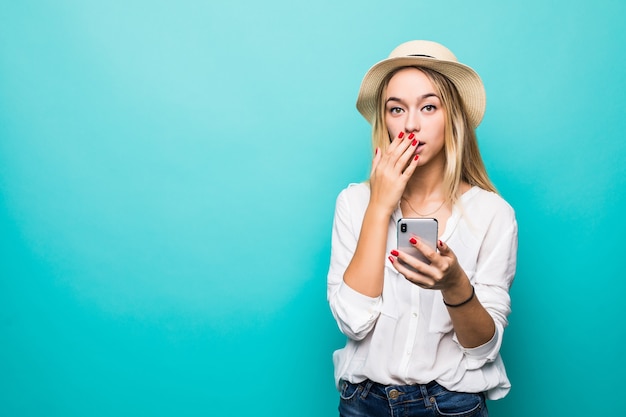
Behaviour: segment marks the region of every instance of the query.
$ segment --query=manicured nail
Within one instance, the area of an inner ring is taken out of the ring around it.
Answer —
[[[413,237],[412,236],[409,240],[410,243],[413,244],[417,244],[417,239]]]
[[[419,159],[419,155],[415,155],[414,160],[417,161]]]
[[[393,251],[392,249],[390,253],[392,253],[390,254],[397,257],[399,254],[399,252],[398,251],[394,249]]]
[[[413,139],[415,135],[413,134],[415,133],[410,133],[410,136],[409,134],[408,139]]]
[[[388,257],[388,258],[391,263],[394,263],[395,261],[395,259],[391,256]]]
[[[375,151],[375,155],[379,154],[378,153],[378,148],[376,148]]]
[[[416,139],[414,139],[411,144],[412,146],[416,146],[418,142]]]
[[[400,138],[400,139],[404,137],[404,132],[402,131],[398,134],[398,138]]]
[[[440,240],[438,240],[438,245],[441,247],[443,247],[443,242]]]

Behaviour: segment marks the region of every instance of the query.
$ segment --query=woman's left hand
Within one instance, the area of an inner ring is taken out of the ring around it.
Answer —
[[[430,264],[423,262],[408,254],[394,250],[389,258],[396,270],[405,276],[407,280],[423,288],[441,291],[444,302],[447,306],[454,330],[460,344],[467,348],[473,348],[483,345],[493,338],[496,330],[495,323],[493,319],[474,294],[472,285],[453,252],[445,243],[439,241],[437,247],[439,251],[434,250],[415,237],[415,243],[410,243],[429,260]],[[397,261],[400,260],[416,269],[417,273]]]
[[[438,246],[439,251],[434,250],[416,237],[411,239],[411,244],[429,260],[430,264],[424,262],[404,252],[393,250],[389,259],[397,271],[404,275],[407,280],[423,288],[430,289],[447,290],[459,285],[465,280],[467,280],[467,276],[459,264],[456,256],[452,250],[442,241],[438,241]],[[398,259],[414,268],[417,272],[410,269],[408,267],[397,261]]]

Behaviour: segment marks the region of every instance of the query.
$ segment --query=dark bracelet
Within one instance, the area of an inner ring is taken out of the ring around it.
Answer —
[[[456,304],[450,304],[445,301],[445,299],[444,298],[443,302],[447,307],[453,308],[460,307],[470,302],[475,296],[475,290],[473,286],[472,287],[472,293],[470,297],[464,301],[460,303]]]

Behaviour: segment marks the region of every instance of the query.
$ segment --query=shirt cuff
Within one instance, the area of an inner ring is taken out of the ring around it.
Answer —
[[[339,296],[344,302],[353,307],[354,311],[360,311],[369,315],[376,314],[378,313],[380,304],[382,300],[382,296],[372,297],[367,296],[353,289],[343,281],[339,289]]]
[[[342,306],[343,312],[341,315],[345,324],[351,329],[351,333],[358,337],[361,332],[369,330],[379,314],[382,301],[382,296],[374,297],[370,297],[360,293],[350,287],[344,282],[342,282],[337,293],[338,305]]]
[[[501,343],[501,330],[496,324],[494,334],[491,340],[482,345],[472,348],[465,348],[460,345],[463,351],[467,361],[467,369],[469,370],[481,368],[486,363],[494,361],[497,357],[499,352],[499,347]],[[455,334],[454,338],[457,343],[458,341]]]

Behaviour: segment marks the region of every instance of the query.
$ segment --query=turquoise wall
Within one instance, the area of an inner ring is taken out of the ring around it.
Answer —
[[[369,128],[354,108],[359,83],[368,67],[406,39],[424,38],[442,41],[482,75],[488,92],[488,110],[478,133],[487,166],[502,195],[516,208],[520,227],[519,270],[513,289],[513,311],[502,351],[514,388],[506,399],[491,404],[492,416],[581,416],[611,414],[625,387],[622,359],[626,297],[623,248],[626,172],[622,158],[626,151],[626,2],[619,0],[502,2],[494,0],[461,1],[286,1],[89,1],[1,0],[0,5],[0,416],[327,416],[336,415],[337,396],[333,386],[331,352],[344,344],[325,302],[325,282],[335,196],[347,183],[365,180],[369,167]]]

